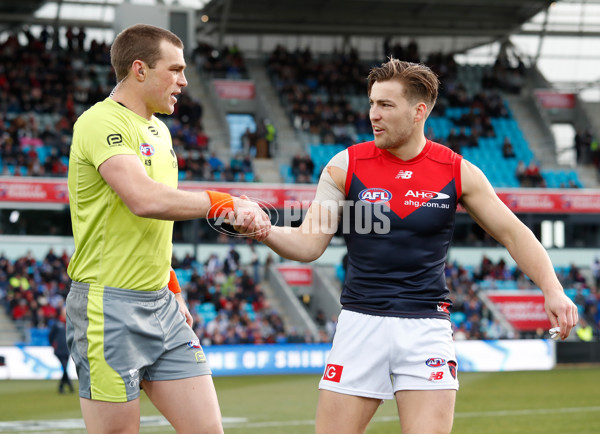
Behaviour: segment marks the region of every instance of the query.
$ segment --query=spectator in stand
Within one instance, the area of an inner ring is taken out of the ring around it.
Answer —
[[[308,154],[296,154],[292,160],[291,169],[293,175],[296,183],[313,183],[313,175],[315,168],[314,163]]]
[[[524,175],[524,180],[521,184],[522,187],[539,187],[543,186],[543,180],[538,163],[532,159],[526,169]]]
[[[519,182],[520,186],[524,187],[525,185],[528,181],[526,181],[526,175],[527,167],[524,162],[525,161],[519,160],[517,164],[517,166],[515,170],[515,176]]]
[[[512,144],[508,136],[507,135],[504,139],[502,147],[503,158],[516,158],[516,155]]]
[[[212,152],[208,160],[208,165],[209,163],[212,172],[214,175],[214,173],[223,171],[225,169],[225,165],[222,161],[216,154],[215,152]]]

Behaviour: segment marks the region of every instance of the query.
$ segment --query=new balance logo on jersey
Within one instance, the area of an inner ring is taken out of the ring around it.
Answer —
[[[409,179],[411,178],[413,173],[412,171],[408,171],[400,170],[396,176],[395,175],[395,179]]]
[[[339,383],[340,382],[343,369],[343,366],[339,365],[332,364],[328,364],[326,367],[323,377],[324,380],[326,380]]]

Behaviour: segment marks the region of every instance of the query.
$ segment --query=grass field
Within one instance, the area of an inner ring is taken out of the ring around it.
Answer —
[[[486,373],[459,373],[460,384],[453,433],[462,434],[556,433],[565,434],[585,433],[594,434],[600,433],[600,367],[566,367],[549,371]],[[224,419],[226,433],[273,434],[305,434],[314,432],[314,416],[318,393],[316,389],[319,377],[308,376],[216,377],[215,381]],[[82,433],[78,398],[74,395],[58,395],[56,381],[6,381],[0,381],[0,432]],[[368,434],[400,433],[394,401],[389,401],[380,407],[368,429]],[[142,392],[142,433],[173,433]],[[7,424],[8,421],[31,421],[21,425]],[[55,425],[50,425],[47,420],[55,420]]]

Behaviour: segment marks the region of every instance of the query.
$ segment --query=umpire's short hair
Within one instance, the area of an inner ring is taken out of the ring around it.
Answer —
[[[136,24],[125,29],[118,34],[113,43],[110,50],[111,63],[115,71],[117,82],[123,80],[127,75],[131,66],[135,60],[141,60],[147,64],[149,68],[154,68],[161,57],[160,41],[166,40],[177,47],[183,48],[183,44],[180,38],[170,31],[156,26],[145,24]]]

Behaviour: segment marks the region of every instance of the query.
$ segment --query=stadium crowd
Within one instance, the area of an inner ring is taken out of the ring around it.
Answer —
[[[293,329],[286,329],[281,315],[272,308],[261,287],[257,260],[246,266],[240,263],[239,255],[234,245],[223,259],[214,254],[203,264],[199,264],[189,255],[181,259],[173,257],[172,265],[176,270],[194,320],[194,329],[204,345],[297,342],[313,342],[312,336],[299,334]],[[38,261],[30,253],[11,262],[0,252],[0,301],[7,315],[12,318],[25,341],[38,345],[46,345],[48,331],[64,304],[70,285],[70,280],[66,270],[70,259],[66,251],[59,255],[51,249],[45,257]]]
[[[384,55],[414,62],[424,62],[437,74],[441,82],[438,101],[432,112],[426,136],[433,141],[444,144],[460,154],[467,148],[477,148],[484,153],[489,152],[480,139],[492,139],[501,144],[501,156],[516,166],[514,186],[531,187],[547,187],[539,165],[532,157],[523,161],[523,155],[517,155],[506,130],[497,131],[493,122],[498,119],[514,120],[502,96],[503,93],[518,94],[523,84],[526,70],[522,60],[518,58],[514,66],[503,50],[493,65],[483,70],[478,77],[479,82],[474,84],[471,77],[460,76],[459,68],[451,54],[433,53],[424,58],[419,54],[419,46],[414,42],[409,42],[406,46],[386,40],[384,44]],[[368,63],[360,60],[356,51],[352,50],[346,53],[334,53],[329,57],[317,59],[308,49],[291,51],[282,46],[277,46],[266,62],[266,68],[294,127],[303,135],[309,147],[347,146],[372,139],[366,96],[366,76],[370,67]],[[303,157],[305,164],[299,165],[297,156],[291,162],[291,177],[296,183],[316,182],[324,162],[311,160],[311,154]],[[560,188],[575,188],[580,186],[574,178],[561,183]],[[434,121],[446,120],[445,125],[451,125],[449,130],[431,126]]]
[[[72,127],[80,112],[107,96],[114,85],[114,75],[109,60],[110,44],[88,39],[84,28],[68,28],[65,34],[66,46],[60,46],[49,28],[44,28],[36,37],[26,26],[21,32],[10,35],[0,45],[0,174],[7,176],[66,176]],[[356,51],[351,49],[346,53],[333,53],[327,58],[316,58],[309,49],[290,51],[278,45],[266,61],[267,71],[295,128],[307,136],[310,144],[346,146],[372,138],[365,95],[365,81],[370,65],[360,59]],[[466,148],[478,147],[479,138],[497,137],[491,118],[511,118],[500,93],[520,93],[526,68],[521,60],[515,65],[502,53],[493,65],[484,70],[477,92],[473,93],[459,76],[459,68],[451,54],[433,53],[423,58],[415,41],[403,45],[385,40],[384,54],[411,61],[423,61],[437,73],[442,83],[439,98],[431,117],[450,118],[453,129],[441,133],[428,127],[428,138],[446,145],[460,153]],[[243,138],[247,143],[240,152],[231,156],[230,161],[217,161],[202,124],[202,104],[185,92],[180,97],[173,116],[163,118],[172,131],[174,148],[177,154],[181,180],[200,181],[260,181],[251,164],[259,149],[266,149],[259,157],[272,157],[273,132],[260,128]],[[247,79],[248,73],[242,53],[235,45],[218,49],[209,43],[199,42],[191,55],[198,71],[210,78]],[[597,142],[585,131],[577,134],[575,141],[579,163],[597,163]],[[306,167],[294,167],[294,180],[299,183],[316,182],[322,165],[307,156]],[[515,176],[523,187],[547,187],[542,176],[523,175],[522,168],[529,172],[535,162],[520,161]],[[503,145],[503,158],[512,159],[516,156]],[[561,187],[578,187],[575,181],[562,182]],[[458,110],[459,116],[449,115],[448,108]]]
[[[261,265],[254,254],[249,264],[242,264],[234,243],[222,258],[213,253],[205,263],[200,264],[190,254],[182,258],[173,257],[172,264],[178,276],[190,310],[194,318],[194,329],[203,345],[316,342],[331,342],[335,328],[335,318],[325,318],[322,312],[318,312],[314,319],[320,330],[319,338],[315,340],[308,332],[304,333],[287,326],[284,319],[267,298],[261,286]],[[57,253],[50,249],[44,258],[38,260],[29,254],[11,261],[0,252],[0,301],[6,314],[13,319],[25,342],[37,345],[47,345],[47,334],[64,304],[70,285],[66,269],[70,258],[66,252]],[[454,305],[451,317],[456,339],[486,339],[544,337],[544,331],[511,335],[506,332],[479,296],[480,290],[499,288],[532,289],[532,282],[518,269],[510,268],[501,259],[497,264],[484,257],[479,267],[466,267],[456,263],[446,263],[446,279]],[[557,269],[559,279],[578,306],[581,316],[592,329],[593,339],[600,339],[600,295],[597,290],[600,279],[600,259],[590,266],[591,278],[586,278],[584,272],[574,265]]]
[[[108,44],[94,40],[87,43],[85,29],[67,29],[67,46],[52,45],[50,31],[44,28],[36,38],[26,27],[23,31],[26,43],[21,44],[18,32],[0,42],[0,175],[11,176],[42,176],[63,177],[67,174],[68,158],[73,126],[79,114],[95,103],[107,97],[115,84],[115,76],[110,63]],[[161,117],[169,126],[173,139],[173,146],[178,156],[180,179],[208,181],[234,181],[254,179],[252,166],[249,156],[234,155],[229,162],[215,162],[215,157],[210,152],[210,141],[203,128],[202,121],[203,108],[201,103],[192,98],[187,91],[180,96],[173,115]]]

